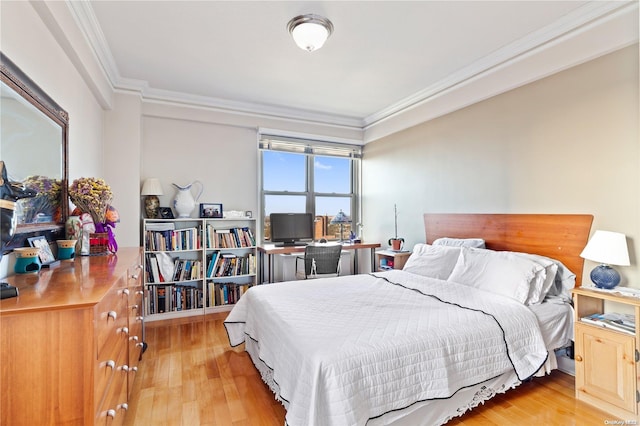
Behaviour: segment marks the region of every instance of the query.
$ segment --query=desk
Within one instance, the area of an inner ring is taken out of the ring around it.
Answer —
[[[268,255],[267,264],[267,278],[269,283],[273,282],[273,272],[272,267],[273,259],[273,255],[278,254],[285,254],[304,253],[305,249],[305,246],[290,246],[278,247],[273,244],[266,244],[258,247],[257,248],[259,255],[259,283],[264,283],[263,268],[264,260],[264,256]],[[358,249],[369,249],[371,254],[371,266],[373,271],[375,271],[375,249],[381,247],[381,243],[342,243],[342,250],[353,250],[354,254],[353,261],[354,273],[358,273]]]

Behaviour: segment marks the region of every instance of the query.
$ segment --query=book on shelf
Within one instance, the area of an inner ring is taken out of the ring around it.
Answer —
[[[156,286],[154,289],[154,296],[156,311],[158,313],[164,313],[166,308],[166,286]]]
[[[149,222],[147,223],[146,224],[146,230],[153,231],[167,231],[174,230],[175,228],[175,223],[171,222]]]
[[[631,314],[609,313],[595,313],[581,318],[581,321],[584,322],[606,328],[608,328],[623,332],[628,334],[635,335],[635,316]]]
[[[157,314],[175,311],[179,311],[203,308],[202,289],[197,285],[157,285],[149,287],[149,297],[147,297],[147,312],[150,314]]]
[[[210,278],[214,277],[214,273],[216,270],[218,260],[221,256],[219,251],[215,251],[207,255],[207,269],[206,278]]]
[[[152,230],[147,228],[145,234],[145,245],[147,251],[171,251],[194,250],[199,250],[201,247],[200,233],[198,228],[194,227],[175,230]]]
[[[251,284],[225,283],[216,283],[209,286],[209,306],[218,306],[222,305],[235,304],[240,298],[251,286]]]
[[[154,253],[147,253],[146,258],[147,256],[147,265],[149,265],[150,271],[148,271],[147,282],[152,283],[160,283],[166,281],[160,271],[157,259]]]
[[[226,277],[244,275],[255,275],[257,269],[255,253],[249,253],[243,256],[232,253],[222,253],[216,252],[216,256],[214,260],[209,260],[209,265],[207,274],[207,278]]]
[[[255,246],[255,236],[249,227],[237,227],[225,229],[215,229],[212,224],[207,224],[205,235],[206,247],[212,249],[221,248],[246,248]]]
[[[201,279],[201,260],[179,259],[180,258],[174,260],[174,270],[172,280],[176,282],[183,281],[197,280]]]

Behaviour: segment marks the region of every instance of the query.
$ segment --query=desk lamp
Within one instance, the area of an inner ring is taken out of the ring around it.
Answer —
[[[620,281],[620,276],[618,272],[609,265],[629,266],[630,264],[626,238],[624,234],[615,232],[596,230],[594,234],[580,255],[581,257],[601,264],[593,269],[590,274],[591,281],[598,287],[605,289],[611,289],[618,285]]]
[[[343,240],[343,227],[345,223],[350,223],[351,219],[344,213],[342,209],[340,209],[339,213],[335,216],[333,218],[330,222],[330,224],[339,224],[340,226],[340,241],[342,244]]]

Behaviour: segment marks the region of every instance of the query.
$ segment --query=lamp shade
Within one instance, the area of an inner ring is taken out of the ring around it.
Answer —
[[[308,14],[295,17],[288,24],[288,29],[296,44],[302,49],[310,52],[321,48],[333,30],[333,24],[327,19],[318,15]]]
[[[338,214],[335,216],[333,218],[330,222],[330,224],[340,224],[349,223],[352,221],[351,220],[341,209]]]
[[[596,262],[609,265],[614,265],[629,266],[630,264],[626,238],[625,234],[608,231],[596,230],[595,232],[580,255],[583,258]]]
[[[141,195],[163,195],[162,186],[158,178],[147,178],[144,182],[141,193]]]

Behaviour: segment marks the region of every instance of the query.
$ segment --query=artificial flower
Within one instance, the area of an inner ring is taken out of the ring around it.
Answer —
[[[113,199],[113,194],[109,185],[102,178],[83,178],[75,179],[69,188],[69,196],[72,202],[84,212],[89,213],[92,217],[95,223],[105,223],[107,209]]]

